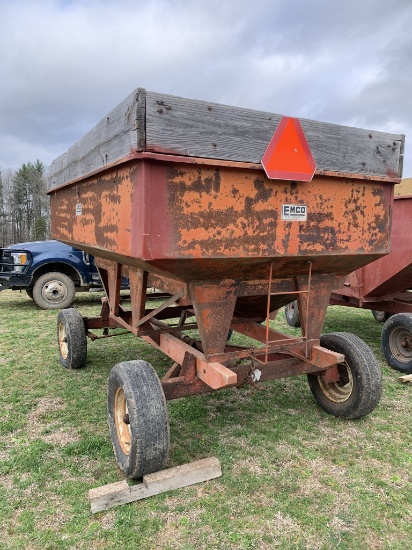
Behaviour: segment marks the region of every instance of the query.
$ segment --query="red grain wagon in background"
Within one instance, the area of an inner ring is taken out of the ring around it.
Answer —
[[[85,319],[75,308],[61,311],[58,318],[58,339],[61,363],[69,369],[85,366],[88,337],[96,340],[96,330],[106,336],[109,328],[124,328],[166,353],[174,362],[161,380],[152,366],[143,360],[121,362],[112,368],[108,389],[108,412],[112,441],[119,466],[127,477],[136,478],[164,467],[168,457],[169,430],[166,400],[304,373],[317,402],[325,410],[342,418],[359,418],[371,412],[381,398],[381,373],[373,354],[362,340],[345,332],[321,336],[322,325],[332,289],[339,287],[348,273],[388,253],[394,183],[400,179],[404,137],[306,120],[293,121],[288,127],[298,140],[280,144],[279,179],[268,179],[261,162],[269,143],[276,148],[271,136],[284,123],[279,115],[180,98],[137,89],[81,140],[51,164],[49,179],[53,237],[93,254],[107,294],[99,317]],[[271,328],[268,314],[295,299],[299,300],[303,334],[296,339]],[[146,308],[146,291],[152,286],[171,296],[155,309]],[[120,301],[120,282],[123,275],[130,280],[131,306],[128,310]],[[234,346],[226,342],[230,329],[252,338],[250,346]],[[298,173],[305,163],[302,154],[314,158],[317,168],[312,180]],[[197,328],[200,339],[196,340],[185,333]]]
[[[404,196],[400,195],[395,197],[393,208],[390,250],[390,254],[360,268],[349,274],[341,287],[333,290],[331,294],[330,304],[366,309],[370,309],[378,322],[385,322],[382,329],[381,339],[382,349],[386,360],[391,367],[403,373],[412,373],[412,246],[408,230],[409,224],[412,220],[412,196]],[[287,321],[290,325],[295,327],[300,325],[300,317],[297,302],[295,301],[285,306],[285,313]]]
[[[412,373],[412,246],[408,228],[412,220],[412,196],[398,196],[394,199],[392,222],[390,254],[351,273],[346,279],[342,287],[332,292],[330,303],[334,305],[343,305],[371,309],[377,321],[386,321],[382,329],[381,342],[383,352],[388,363],[392,368],[405,373]]]

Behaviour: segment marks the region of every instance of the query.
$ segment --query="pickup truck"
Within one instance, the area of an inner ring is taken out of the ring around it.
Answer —
[[[67,308],[72,304],[76,292],[89,290],[93,288],[101,288],[102,284],[92,256],[80,250],[57,241],[51,240],[13,244],[6,248],[0,248],[0,289],[25,290],[28,295],[41,309],[60,309]]]

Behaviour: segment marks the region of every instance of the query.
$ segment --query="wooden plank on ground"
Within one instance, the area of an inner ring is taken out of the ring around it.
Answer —
[[[129,486],[126,480],[89,490],[89,497],[92,513],[94,513],[162,493],[170,490],[184,487],[219,477],[222,475],[220,462],[215,456],[198,461],[153,473],[143,477],[143,483],[135,485]]]
[[[410,375],[405,375],[398,377],[398,379],[400,382],[412,384],[412,374],[408,374]]]

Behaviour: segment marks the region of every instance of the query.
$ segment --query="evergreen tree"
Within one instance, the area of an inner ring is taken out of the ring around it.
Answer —
[[[11,198],[12,206],[12,220],[13,238],[14,242],[28,241],[33,240],[43,240],[47,238],[49,225],[49,205],[46,184],[44,176],[44,165],[38,160],[34,163],[29,162],[23,164],[16,172],[13,181],[12,194]]]

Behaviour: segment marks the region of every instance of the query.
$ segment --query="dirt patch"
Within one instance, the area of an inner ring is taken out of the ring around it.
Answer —
[[[259,458],[255,457],[247,457],[247,458],[239,461],[234,464],[232,470],[232,475],[236,476],[242,471],[246,471],[253,475],[258,476],[264,474],[267,470],[262,467]]]
[[[40,530],[50,530],[54,532],[59,531],[62,526],[71,521],[72,517],[66,504],[61,498],[52,493],[48,492],[47,497],[44,504],[42,504],[41,499],[36,511],[36,528]],[[50,508],[53,508],[54,513],[50,513]],[[40,497],[37,493],[36,498]]]
[[[63,446],[77,441],[80,439],[74,427],[67,427],[56,426],[53,418],[51,418],[54,412],[58,410],[64,409],[65,405],[64,401],[60,398],[51,399],[43,398],[38,401],[36,408],[28,415],[27,430],[31,439],[39,438],[48,443],[55,445]]]
[[[115,528],[116,513],[117,512],[113,510],[111,511],[106,511],[106,513],[101,515],[99,519],[101,527],[106,530],[111,530]]]

